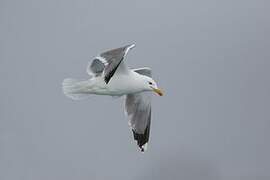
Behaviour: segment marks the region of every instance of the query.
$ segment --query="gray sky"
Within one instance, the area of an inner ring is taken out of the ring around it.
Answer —
[[[269,82],[270,70],[270,46],[269,1],[255,0],[200,1],[196,0],[169,1],[153,0],[146,1],[64,0],[0,0],[0,120],[0,180],[73,180],[118,179],[133,180],[137,179],[232,180],[265,180],[270,178],[270,109],[270,87]],[[138,45],[130,53],[126,61],[132,67],[150,66],[153,70],[154,78],[166,93],[164,97],[153,96],[153,111],[150,144],[147,152],[143,154],[138,152],[124,114],[122,99],[95,96],[85,101],[75,102],[65,97],[61,90],[61,82],[66,77],[86,78],[85,69],[88,61],[101,51],[122,46],[134,42]]]

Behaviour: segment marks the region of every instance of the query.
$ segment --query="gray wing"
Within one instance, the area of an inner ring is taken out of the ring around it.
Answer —
[[[125,108],[127,114],[129,118],[129,125],[131,126],[134,138],[137,142],[137,144],[142,152],[145,150],[145,146],[149,140],[150,129],[151,119],[151,97],[152,93],[150,92],[140,92],[142,93],[138,93],[130,94],[126,95]],[[137,73],[151,77],[151,69],[149,68],[142,68],[138,69],[134,69],[133,71],[137,72]]]
[[[102,73],[105,67],[105,63],[103,60],[102,62],[100,58],[95,58],[92,62],[88,64],[87,71],[87,73],[91,76],[98,76],[102,75]]]
[[[124,69],[126,68],[122,61],[125,57],[129,50],[136,46],[134,45],[136,44],[133,44],[110,50],[102,53],[97,57],[93,60],[91,64],[89,64],[87,70],[88,74],[92,75],[99,76],[104,74],[104,81],[108,84],[110,80],[115,73],[117,69]]]
[[[131,70],[138,73],[142,75],[149,76],[147,77],[152,77],[152,73],[150,68],[148,67],[142,67],[144,68],[133,69]]]

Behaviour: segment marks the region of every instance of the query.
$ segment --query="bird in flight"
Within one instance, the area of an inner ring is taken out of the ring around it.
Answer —
[[[64,80],[62,86],[64,95],[74,100],[79,100],[88,98],[92,94],[98,95],[121,96],[125,96],[125,110],[129,120],[129,124],[132,130],[134,139],[136,141],[141,152],[145,152],[149,139],[151,116],[151,96],[153,91],[161,97],[164,93],[158,88],[156,83],[152,78],[150,68],[146,67],[135,69],[131,69],[126,66],[124,60],[129,50],[135,47],[135,44],[131,44],[126,46],[106,51],[94,58],[87,68],[87,73],[89,74],[90,78],[86,80],[80,80],[68,78]]]

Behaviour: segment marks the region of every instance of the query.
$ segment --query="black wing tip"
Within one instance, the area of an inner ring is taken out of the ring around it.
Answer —
[[[141,152],[145,152],[147,143],[148,143],[149,139],[150,126],[146,126],[148,127],[146,128],[144,134],[141,134],[137,133],[133,130],[132,130],[134,138],[134,140],[138,141],[137,142],[137,146],[138,145]]]
[[[148,142],[149,138],[149,137],[146,133],[142,134],[137,133],[133,130],[132,129],[134,138],[137,142],[137,144],[141,149],[142,147],[142,146]]]
[[[141,152],[144,153],[145,152],[145,148],[142,146],[143,147],[139,147]]]

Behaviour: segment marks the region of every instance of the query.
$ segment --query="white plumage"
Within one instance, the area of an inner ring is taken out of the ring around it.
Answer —
[[[151,116],[151,96],[150,92],[155,92],[161,96],[162,94],[161,90],[157,88],[155,81],[151,77],[151,69],[149,68],[129,69],[123,61],[129,50],[136,46],[133,44],[119,48],[103,52],[92,61],[87,68],[87,72],[90,76],[90,78],[86,80],[79,80],[68,78],[63,81],[63,91],[66,96],[74,100],[78,100],[85,99],[92,94],[100,95],[119,96],[125,96],[126,98],[125,108],[128,116],[129,116],[129,123],[132,129],[134,137],[141,151],[143,152],[149,139]]]

